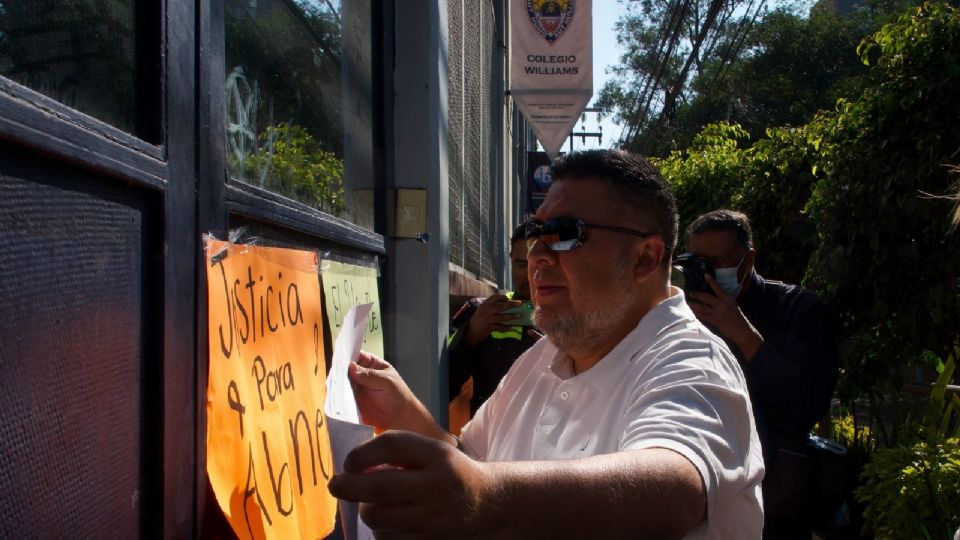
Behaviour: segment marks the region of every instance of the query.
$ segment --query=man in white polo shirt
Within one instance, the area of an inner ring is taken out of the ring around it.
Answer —
[[[331,479],[330,490],[337,497],[361,502],[361,516],[380,538],[760,538],[763,520],[760,487],[763,463],[743,374],[726,345],[699,323],[688,307],[681,291],[669,285],[670,253],[676,244],[678,224],[675,200],[656,169],[644,159],[623,151],[576,152],[554,165],[552,186],[526,231],[530,283],[536,305],[535,323],[547,335],[515,363],[497,390],[465,428],[460,441],[443,431],[387,362],[365,354],[349,372],[365,422],[391,430],[352,451],[345,465],[346,472]]]

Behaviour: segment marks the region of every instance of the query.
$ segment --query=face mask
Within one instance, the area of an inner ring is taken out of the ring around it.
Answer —
[[[736,299],[742,289],[742,287],[737,277],[738,270],[743,261],[743,257],[736,267],[720,268],[715,269],[715,279],[719,287],[732,298]]]

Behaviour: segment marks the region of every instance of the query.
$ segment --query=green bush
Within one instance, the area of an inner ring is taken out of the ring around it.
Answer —
[[[281,123],[268,128],[258,136],[258,148],[244,160],[234,166],[234,170],[239,170],[242,178],[334,215],[339,215],[344,209],[343,163],[336,155],[321,148],[320,143],[302,126]]]
[[[945,363],[938,362],[939,375],[929,397],[922,417],[917,422],[909,422],[903,431],[913,442],[875,451],[870,462],[865,465],[861,476],[862,484],[854,492],[858,500],[865,505],[864,513],[865,525],[879,539],[921,538],[950,540],[960,524],[960,416],[960,397],[946,391],[955,369],[958,347]]]
[[[728,205],[741,188],[748,157],[745,151],[740,148],[740,143],[750,137],[742,127],[725,123],[707,125],[694,139],[690,147],[684,151],[673,151],[667,158],[654,160],[674,191],[682,224],[688,223],[699,214]]]
[[[901,366],[921,364],[924,349],[943,355],[956,338],[960,322],[960,296],[956,281],[960,275],[960,235],[950,233],[950,203],[924,195],[948,193],[951,180],[947,167],[960,159],[960,101],[955,90],[960,87],[960,12],[946,3],[929,3],[902,16],[896,24],[888,24],[862,44],[859,51],[864,62],[883,75],[881,84],[867,89],[857,101],[839,101],[835,111],[821,112],[806,128],[808,139],[817,147],[817,181],[805,210],[816,225],[820,243],[807,268],[807,279],[837,311],[849,346],[845,396],[899,389]]]
[[[854,491],[858,499],[867,505],[863,516],[877,539],[897,539],[920,538],[951,540],[960,522],[960,439],[950,438],[933,445],[921,442],[908,446],[901,446],[877,450],[862,474],[862,485]]]
[[[829,437],[850,449],[858,448],[863,449],[863,452],[869,454],[876,450],[877,441],[870,427],[865,425],[857,425],[852,414],[848,413],[840,416],[835,416],[831,417],[830,430]]]

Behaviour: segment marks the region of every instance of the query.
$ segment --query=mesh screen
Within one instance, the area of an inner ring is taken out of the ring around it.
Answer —
[[[142,425],[144,365],[142,336],[144,283],[142,261],[144,217],[135,200],[124,201],[122,192],[91,189],[89,193],[74,192],[61,186],[20,179],[21,173],[61,176],[62,170],[50,172],[32,162],[11,173],[9,167],[17,158],[0,151],[0,296],[4,299],[0,322],[0,451],[0,538],[137,538],[140,534],[141,500],[148,496],[140,477],[143,466],[159,467],[159,463],[143,463],[141,449],[150,426]],[[65,184],[87,179],[63,175]]]
[[[492,62],[498,58],[494,12],[489,2],[448,0],[449,68],[450,197],[450,261],[481,277],[497,283],[503,260],[499,246],[503,245],[501,228],[497,224],[499,188],[496,163],[497,149],[501,146],[500,131],[494,124],[494,108],[499,102],[492,76]]]
[[[449,244],[450,261],[462,267],[464,266],[463,229],[464,216],[463,205],[463,170],[462,166],[463,150],[463,64],[461,60],[463,51],[463,14],[464,0],[449,0],[448,5],[449,51],[448,58],[449,88],[448,101],[449,167]]]
[[[499,191],[495,182],[498,177],[493,159],[496,154],[494,144],[499,144],[494,135],[500,132],[494,125],[493,116],[494,98],[492,74],[492,62],[496,56],[496,36],[492,9],[489,3],[479,3],[484,32],[482,34],[483,40],[479,52],[481,80],[478,90],[481,107],[478,130],[482,135],[482,142],[479,149],[481,172],[481,204],[485,209],[480,221],[481,245],[486,253],[481,257],[479,274],[496,283],[500,264],[498,247],[501,243],[497,237],[498,223],[498,208],[494,194]]]

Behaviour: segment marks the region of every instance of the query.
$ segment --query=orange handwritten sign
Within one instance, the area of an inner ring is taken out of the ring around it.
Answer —
[[[213,240],[206,245],[209,313],[209,368],[207,398],[207,471],[217,499],[239,539],[321,538],[333,531],[337,501],[327,491],[327,482],[334,470],[324,410],[326,374],[322,336],[322,314],[316,256],[311,252],[230,244]]]

